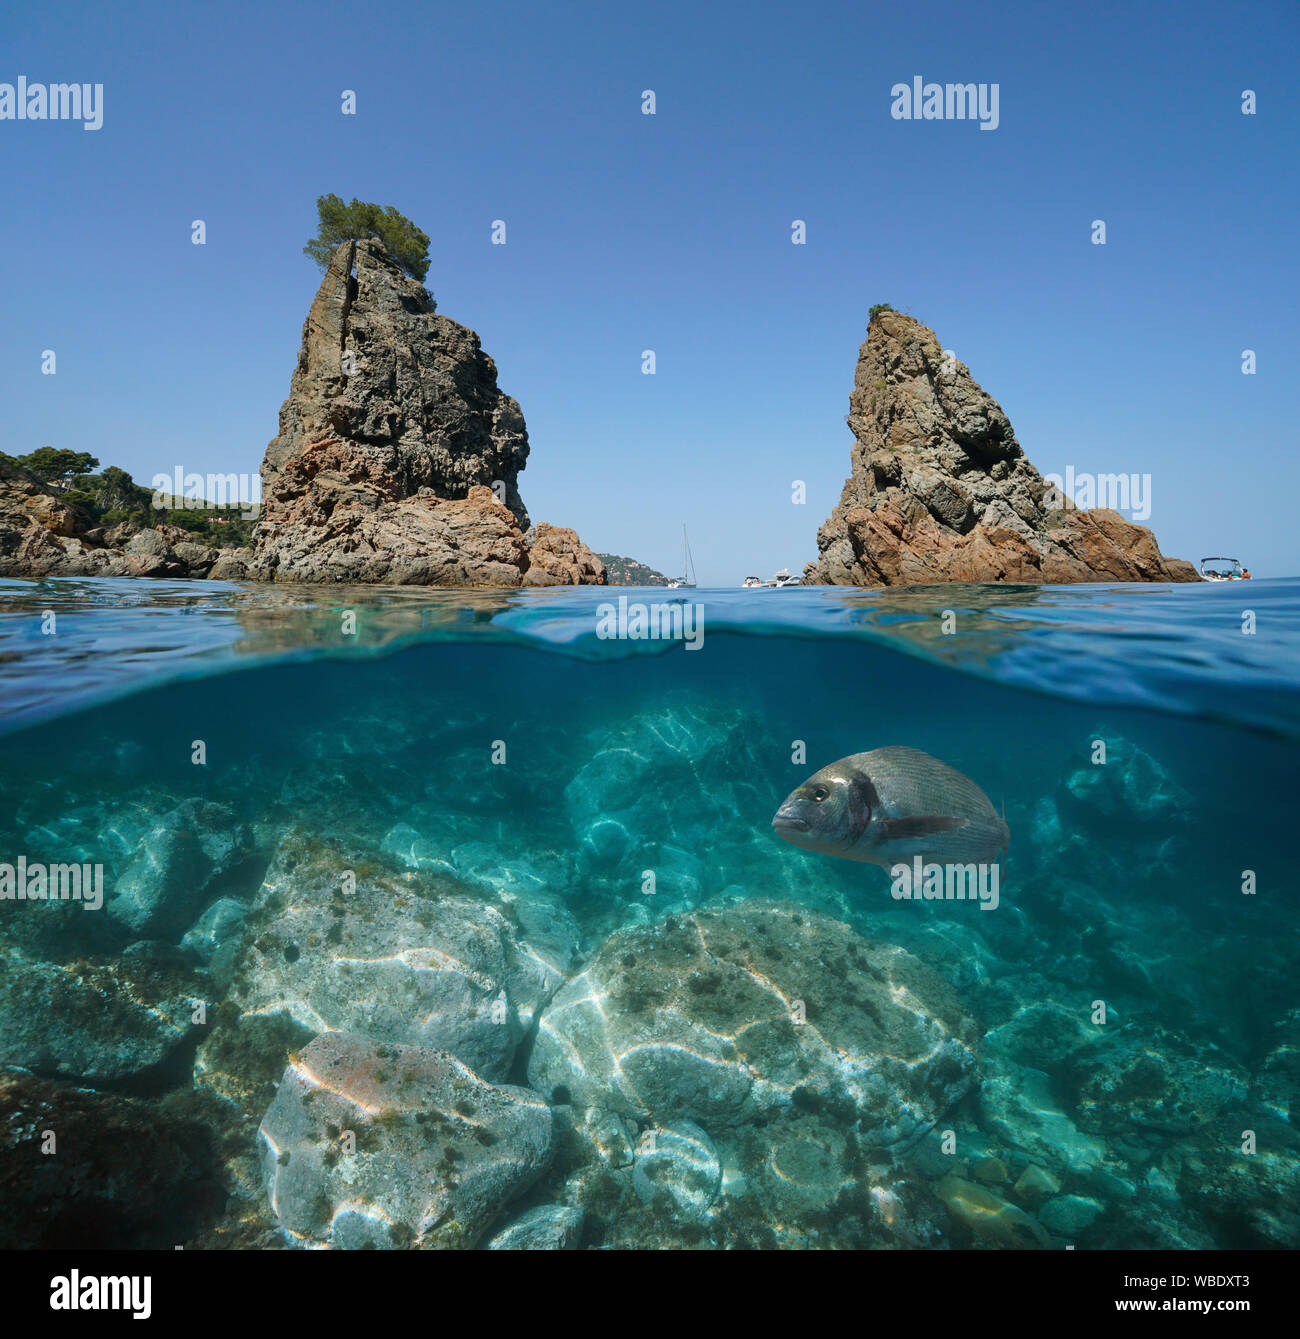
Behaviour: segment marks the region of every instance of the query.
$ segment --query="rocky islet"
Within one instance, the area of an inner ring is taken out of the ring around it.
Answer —
[[[1192,564],[1163,557],[1151,532],[1106,507],[1083,511],[1041,476],[1026,456],[1002,407],[975,382],[965,364],[943,349],[935,332],[910,316],[890,310],[874,311],[858,358],[846,422],[854,435],[850,473],[835,509],[817,533],[818,557],[804,570],[806,584],[885,586],[957,582],[1199,581]]]

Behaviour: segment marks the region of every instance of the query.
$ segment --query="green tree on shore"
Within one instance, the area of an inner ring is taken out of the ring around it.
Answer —
[[[347,204],[338,195],[326,194],[318,198],[319,231],[302,250],[324,271],[338,246],[345,241],[378,237],[394,260],[406,273],[422,283],[429,269],[429,236],[392,206],[383,207],[354,198]]]
[[[14,457],[18,464],[46,483],[65,488],[72,476],[85,474],[98,467],[99,462],[91,453],[54,448],[48,445],[22,456]]]

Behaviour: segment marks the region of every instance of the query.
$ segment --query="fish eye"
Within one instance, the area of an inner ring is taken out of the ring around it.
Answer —
[[[820,803],[826,800],[830,794],[829,788],[820,783],[809,788],[809,796],[815,803]]]

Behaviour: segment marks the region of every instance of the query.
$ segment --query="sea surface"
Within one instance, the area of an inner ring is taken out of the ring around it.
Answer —
[[[1300,579],[1171,586],[952,586],[890,591],[592,589],[498,592],[62,579],[0,582],[0,1204],[39,1246],[685,1248],[1295,1247],[1300,1244],[1300,881],[1296,873],[1300,762]],[[783,798],[826,763],[890,744],[923,749],[977,782],[1012,833],[995,901],[900,897],[888,870],[794,848],[770,828]],[[31,868],[76,864],[103,899],[18,897],[20,857]],[[621,636],[676,603],[684,637]],[[38,1152],[47,1127],[66,1140],[58,1174]]]

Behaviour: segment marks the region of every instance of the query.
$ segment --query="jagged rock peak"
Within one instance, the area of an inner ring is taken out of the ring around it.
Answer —
[[[967,366],[944,350],[934,332],[910,316],[891,311],[875,312],[860,350],[847,422],[854,435],[850,473],[839,502],[818,533],[819,557],[805,568],[804,581],[811,584],[890,585],[953,581],[994,582],[1182,581],[1199,579],[1191,564],[1163,557],[1151,532],[1108,509],[1080,510],[1056,493],[1027,459],[1001,406],[974,381]]]
[[[520,585],[531,564],[524,534],[530,522],[516,483],[530,450],[520,405],[498,388],[496,368],[474,332],[439,314],[429,293],[396,265],[378,239],[344,242],[335,252],[308,314],[288,399],[281,408],[278,435],[268,446],[262,468],[263,504],[253,576],[279,581],[349,581],[452,585]],[[529,584],[550,584],[540,571]],[[587,573],[585,558],[570,570]]]

